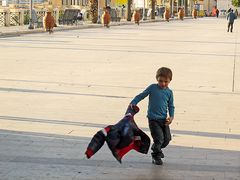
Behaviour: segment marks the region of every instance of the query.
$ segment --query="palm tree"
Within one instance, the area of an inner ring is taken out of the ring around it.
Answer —
[[[240,5],[240,0],[232,0],[232,4],[236,7],[239,7]]]
[[[155,6],[156,0],[151,0],[151,6],[152,10],[151,15],[151,19],[155,19]]]
[[[98,0],[91,0],[89,1],[90,5],[90,12],[92,20],[92,23],[97,23],[98,17]]]

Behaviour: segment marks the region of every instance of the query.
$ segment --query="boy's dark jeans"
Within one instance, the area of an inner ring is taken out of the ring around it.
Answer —
[[[152,155],[155,156],[159,156],[162,152],[162,150],[161,149],[166,147],[169,143],[171,140],[171,135],[169,126],[164,124],[166,122],[162,121],[164,122],[149,119],[149,126],[151,133],[152,139],[153,137],[153,142],[154,142],[151,148],[153,152]]]

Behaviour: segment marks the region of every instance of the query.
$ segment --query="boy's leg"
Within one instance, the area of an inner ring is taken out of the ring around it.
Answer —
[[[152,158],[157,162],[155,163],[161,165],[162,163],[161,158],[165,157],[164,156],[162,152],[161,147],[164,141],[164,137],[163,130],[160,123],[152,120],[149,120],[149,126],[151,133],[152,139],[153,137],[153,142],[154,142],[151,148],[153,152],[152,153]]]
[[[231,23],[231,33],[233,30],[233,23]]]
[[[165,148],[169,143],[171,140],[171,136],[170,129],[169,125],[163,125],[162,129],[163,129],[164,138],[164,142],[162,143],[161,148]]]

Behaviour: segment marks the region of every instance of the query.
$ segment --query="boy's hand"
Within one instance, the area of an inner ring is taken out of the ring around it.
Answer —
[[[172,122],[173,118],[172,117],[168,117],[167,119],[166,117],[165,125],[170,125]]]
[[[129,104],[130,108],[133,109],[134,105],[133,104]]]

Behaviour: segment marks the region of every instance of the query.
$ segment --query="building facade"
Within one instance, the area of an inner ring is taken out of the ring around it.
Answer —
[[[220,11],[223,10],[228,10],[229,8],[233,8],[232,1],[233,0],[217,0],[217,7]]]

